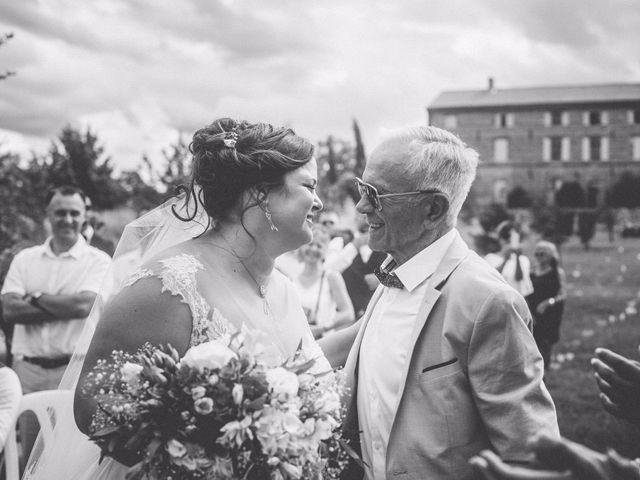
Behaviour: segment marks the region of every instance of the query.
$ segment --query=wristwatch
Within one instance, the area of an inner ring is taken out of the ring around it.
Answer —
[[[555,297],[552,297],[548,299],[548,304],[551,306],[555,304],[556,302],[556,301]]]
[[[28,297],[28,299],[29,303],[34,306],[39,307],[39,301],[40,297],[44,294],[42,293],[44,292],[38,291],[31,294]]]

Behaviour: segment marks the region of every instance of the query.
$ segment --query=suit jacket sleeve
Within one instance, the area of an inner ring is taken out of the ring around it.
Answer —
[[[497,453],[507,461],[525,461],[530,460],[526,442],[533,435],[542,431],[554,436],[559,436],[555,407],[548,391],[543,383],[543,362],[530,330],[531,317],[524,299],[513,290],[501,290],[490,295],[479,311],[474,323],[468,350],[468,375],[475,401],[490,440]]]

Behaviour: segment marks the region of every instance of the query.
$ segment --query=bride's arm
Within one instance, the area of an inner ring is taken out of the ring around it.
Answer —
[[[346,362],[349,352],[361,325],[362,318],[355,323],[348,327],[329,334],[317,341],[319,344],[325,356],[333,368],[343,367]]]
[[[180,302],[179,298],[167,292],[160,294],[160,280],[155,277],[140,280],[130,287],[126,288],[108,303],[97,327],[88,350],[75,394],[74,411],[76,423],[82,432],[89,434],[91,421],[97,407],[96,403],[93,399],[82,394],[83,380],[96,364],[98,359],[108,359],[115,349],[133,353],[148,342],[154,345],[162,345],[171,344],[182,355],[188,349],[191,332],[191,316],[188,307]],[[122,455],[114,455],[115,459],[130,465],[135,458],[124,451]]]

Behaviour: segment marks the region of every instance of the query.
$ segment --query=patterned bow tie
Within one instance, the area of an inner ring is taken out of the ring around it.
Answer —
[[[404,287],[401,281],[395,273],[391,273],[380,270],[378,267],[374,272],[374,273],[382,285],[386,287],[403,289]]]

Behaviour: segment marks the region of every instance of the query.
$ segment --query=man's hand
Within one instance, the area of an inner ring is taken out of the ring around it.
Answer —
[[[604,409],[613,415],[626,420],[640,427],[640,363],[603,348],[599,348],[595,350],[596,357],[591,360],[597,383],[601,392],[600,397]]]

